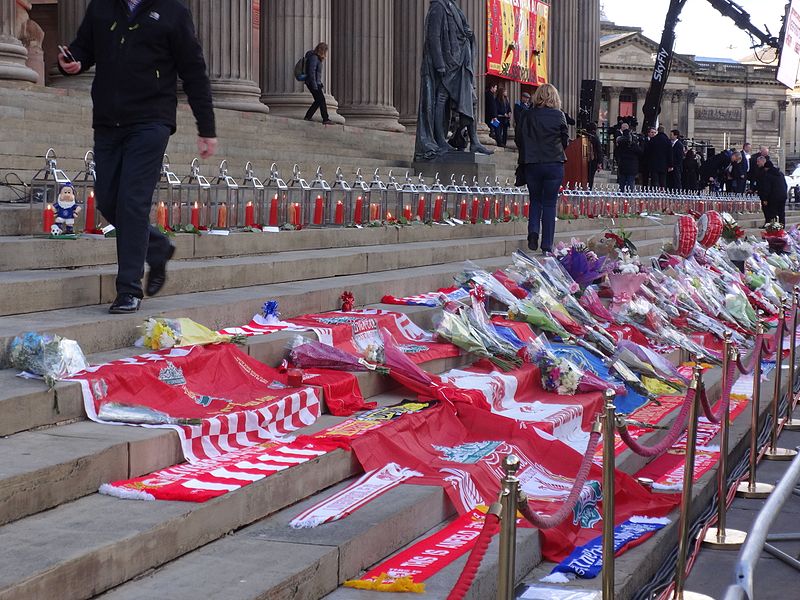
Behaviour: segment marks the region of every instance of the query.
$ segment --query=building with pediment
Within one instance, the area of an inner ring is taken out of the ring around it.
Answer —
[[[659,122],[668,130],[675,128],[699,146],[710,145],[718,151],[725,147],[741,147],[744,141],[750,141],[754,147],[766,145],[782,166],[797,156],[797,131],[794,107],[786,113],[790,104],[786,88],[776,80],[777,65],[772,54],[763,58],[767,64],[758,61],[756,57],[739,61],[695,56],[675,53],[664,95]],[[619,116],[636,116],[641,126],[642,110],[653,69],[658,43],[643,35],[641,28],[619,26],[604,20],[601,25],[600,54],[600,79],[603,83],[600,122],[614,126]]]

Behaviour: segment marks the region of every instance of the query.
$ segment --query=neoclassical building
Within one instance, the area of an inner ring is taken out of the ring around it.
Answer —
[[[320,41],[327,41],[331,47],[328,65],[324,71],[326,93],[333,120],[353,125],[400,132],[414,127],[417,115],[419,71],[423,37],[423,22],[430,0],[185,0],[192,10],[209,69],[215,105],[220,108],[301,117],[308,105],[308,93],[293,77],[293,68],[298,58]],[[54,72],[58,44],[71,41],[90,0],[0,0],[0,80],[88,88],[92,75],[66,79]],[[549,80],[560,88],[567,112],[577,113],[581,79],[597,79],[600,21],[599,0],[549,0],[547,56]],[[487,8],[492,0],[455,0],[462,7],[475,31],[477,44],[476,70],[479,107],[483,115],[487,35]],[[519,82],[508,81],[512,100],[518,96]],[[518,0],[498,0],[511,6]],[[42,35],[29,34],[38,27]]]
[[[739,61],[675,54],[663,99],[660,122],[667,130],[677,128],[689,139],[702,144],[710,144],[718,151],[726,146],[739,148],[746,139],[756,147],[766,144],[782,166],[797,155],[797,145],[794,109],[787,115],[789,104],[786,87],[776,81],[776,67],[773,54],[769,53],[762,64],[755,57]],[[643,105],[652,73],[658,43],[644,36],[640,28],[618,26],[604,20],[600,42],[600,78],[604,85],[600,119],[613,125],[619,116],[636,115],[641,125]]]

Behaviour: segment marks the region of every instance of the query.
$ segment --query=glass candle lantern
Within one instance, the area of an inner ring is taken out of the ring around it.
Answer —
[[[357,168],[355,179],[351,186],[350,201],[352,220],[353,224],[362,225],[382,220],[382,215],[379,197],[375,197],[378,202],[373,202],[370,185],[364,179],[361,173],[361,169]]]
[[[212,182],[215,211],[215,216],[213,226],[218,229],[229,229],[242,226],[244,222],[244,209],[240,201],[240,187],[233,177],[229,175],[228,170],[227,160],[223,160],[220,164],[217,177]]]
[[[378,167],[373,174],[372,181],[368,184],[370,201],[369,208],[369,218],[370,222],[379,221],[384,221],[388,223],[396,221],[396,214],[392,214],[389,210],[388,203],[388,192],[386,184],[381,180]]]
[[[345,179],[341,167],[337,167],[335,174],[335,179],[331,186],[330,203],[333,215],[328,215],[324,208],[320,207],[321,215],[326,215],[325,223],[333,226],[362,225],[365,217],[365,201],[360,192],[354,192],[349,184]]]
[[[241,202],[244,203],[244,227],[260,227],[264,225],[268,216],[268,207],[267,196],[265,186],[261,180],[255,175],[252,163],[248,161],[245,166],[244,173],[244,177],[241,192]]]
[[[452,215],[451,211],[448,209],[447,196],[447,188],[441,184],[439,177],[439,173],[436,173],[433,182],[428,191],[429,198],[430,220],[434,222],[441,222]]]
[[[340,199],[341,205],[332,201],[333,190],[331,185],[324,179],[321,166],[317,166],[315,178],[309,185],[304,198],[296,200],[292,199],[292,204],[295,208],[299,205],[305,207],[304,213],[306,222],[314,227],[322,227],[327,225],[336,226],[343,226],[345,222],[345,202]]]
[[[95,232],[99,229],[98,225],[100,221],[96,205],[95,191],[94,193],[96,177],[94,157],[93,151],[86,151],[84,158],[84,169],[77,174],[72,183],[73,187],[75,191],[76,201],[83,204],[82,209],[82,213],[78,216],[83,222],[83,232]]]
[[[401,198],[402,186],[395,178],[391,169],[388,172],[388,180],[386,184],[386,190],[387,214],[391,217],[387,217],[387,221],[397,222],[395,221],[402,216],[402,200]]]
[[[264,205],[260,212],[263,226],[274,227],[281,227],[288,222],[289,186],[280,176],[276,163],[272,163],[270,170],[270,175],[266,184],[264,184]]]
[[[212,193],[211,184],[206,177],[200,173],[200,167],[198,158],[194,158],[190,166],[190,173],[182,181],[182,187],[185,191],[186,196],[186,200],[189,204],[190,210],[190,224],[197,229],[208,229],[213,225],[212,220],[215,215],[212,212]]]
[[[169,157],[166,153],[163,157],[160,178],[155,188],[151,221],[166,229],[170,229],[179,224],[188,224],[190,220],[190,210],[188,205],[184,206],[182,202],[182,191],[181,180],[171,169]]]
[[[45,167],[37,172],[31,180],[31,187],[30,204],[32,212],[36,210],[34,204],[42,203],[42,230],[47,233],[51,233],[51,228],[54,223],[54,205],[63,186],[73,183],[63,170],[58,168],[56,155],[54,148],[49,148],[45,156]]]

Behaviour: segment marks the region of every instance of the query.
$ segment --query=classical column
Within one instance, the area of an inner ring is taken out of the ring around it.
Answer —
[[[583,80],[594,80],[599,77],[600,67],[599,55],[600,43],[600,0],[581,0],[578,15],[578,55],[577,66],[579,87]],[[597,120],[595,116],[592,120]]]
[[[0,80],[36,83],[39,75],[33,70],[26,66],[27,52],[17,36],[17,9],[16,0],[0,0]]]
[[[625,88],[620,86],[613,86],[608,88],[609,98],[609,123],[613,125],[617,123],[617,119],[620,115],[620,97]]]
[[[778,168],[784,171],[786,170],[786,138],[784,130],[786,119],[786,113],[790,102],[787,98],[781,100],[777,101],[778,107],[778,126],[777,130],[778,136],[778,148],[779,152],[778,161]]]
[[[90,0],[58,0],[58,44],[69,44],[75,39],[79,27],[85,15]],[[52,86],[57,87],[89,91],[94,77],[94,67],[80,75],[67,77],[62,76],[55,66],[50,71]]]
[[[744,101],[744,109],[745,113],[744,116],[745,132],[744,133],[746,141],[752,141],[753,131],[753,124],[755,120],[753,113],[753,109],[756,103],[756,99],[752,98],[746,98]]]
[[[466,17],[475,37],[475,50],[473,60],[473,67],[475,79],[475,91],[477,98],[476,120],[480,141],[484,144],[495,144],[494,140],[489,137],[489,129],[484,120],[485,113],[486,59],[486,41],[487,29],[486,0],[460,0],[460,6]]]
[[[268,109],[260,100],[260,89],[254,80],[252,62],[252,0],[188,0],[188,5],[191,10],[200,43],[203,48],[209,76],[215,108],[267,113]]]
[[[687,125],[685,134],[688,139],[693,139],[695,134],[695,101],[699,95],[697,91],[691,89],[686,93],[687,105]]]
[[[420,83],[420,72],[424,41],[424,22],[431,0],[394,0],[394,66],[393,70],[394,104],[399,113],[399,122],[406,127],[407,133],[414,133],[417,124]]]
[[[295,80],[293,73],[296,62],[320,42],[327,42],[331,47],[323,64],[323,83],[330,119],[337,123],[344,123],[343,117],[337,114],[338,104],[336,99],[331,93],[331,63],[344,59],[343,49],[333,46],[331,31],[331,0],[262,0],[260,10],[261,17],[260,34],[262,102],[269,106],[271,114],[302,119],[313,100],[305,85]]]
[[[641,87],[643,88],[635,88],[634,90],[636,97],[636,101],[635,116],[639,125],[639,130],[643,124],[644,118],[643,109],[649,88]]]
[[[331,66],[333,82],[332,86],[339,100],[339,112],[347,119],[349,124],[363,127],[401,132],[406,130],[398,121],[399,114],[394,105],[394,14],[392,0],[332,0],[332,18],[333,46],[336,56]]]
[[[579,0],[553,0],[551,3],[549,40],[550,44],[549,56],[551,61],[550,70],[550,80],[559,90],[562,101],[563,110],[573,118],[577,117],[580,89],[579,72],[576,66],[579,60],[578,52],[579,40],[578,34],[579,30]]]

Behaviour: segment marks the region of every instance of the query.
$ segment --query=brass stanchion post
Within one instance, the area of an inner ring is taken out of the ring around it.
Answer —
[[[769,448],[764,455],[764,459],[769,460],[790,460],[798,454],[795,450],[778,447],[779,417],[779,404],[782,393],[782,370],[783,342],[785,327],[785,321],[786,309],[783,305],[779,312],[777,331],[776,356],[776,369],[771,410],[772,420],[772,428]]]
[[[602,490],[603,504],[603,532],[602,555],[602,600],[613,600],[615,583],[614,535],[615,517],[614,497],[615,479],[615,406],[613,402],[616,393],[609,389],[604,392],[605,404],[605,410],[603,428],[603,486]]]
[[[501,503],[501,524],[499,544],[498,573],[498,600],[514,600],[516,533],[516,518],[519,493],[519,480],[516,475],[520,465],[519,458],[512,454],[505,458],[503,464],[505,475],[502,484],[500,503]]]
[[[792,302],[792,330],[790,338],[790,345],[789,386],[786,418],[784,424],[784,429],[792,431],[800,430],[800,422],[793,420],[793,414],[796,404],[795,386],[796,374],[796,357],[797,335],[798,299],[798,295],[800,292],[800,286],[793,287]]]
[[[775,489],[773,485],[755,481],[758,449],[758,419],[760,403],[761,377],[761,363],[763,348],[763,344],[754,350],[753,385],[751,403],[751,421],[750,426],[751,432],[748,481],[741,482],[737,488],[736,496],[753,499],[764,499]],[[757,326],[757,336],[762,336],[764,332],[764,325],[760,320]]]
[[[720,449],[717,476],[717,492],[718,498],[716,531],[710,530],[706,533],[703,542],[703,546],[719,549],[735,550],[741,547],[747,537],[744,531],[726,528],[727,490],[727,461],[729,442],[729,403],[721,416]],[[735,362],[737,357],[736,352],[731,343],[732,337],[731,332],[726,332],[724,342],[721,386],[724,394],[731,384],[729,377],[731,362]],[[722,397],[721,402],[726,401]]]
[[[702,594],[684,591],[686,572],[687,555],[690,542],[689,537],[690,515],[696,447],[698,409],[702,388],[702,369],[700,365],[703,357],[698,355],[695,359],[695,364],[690,388],[695,392],[694,399],[689,409],[686,454],[681,502],[679,534],[679,541],[673,600],[699,600],[712,598]]]

